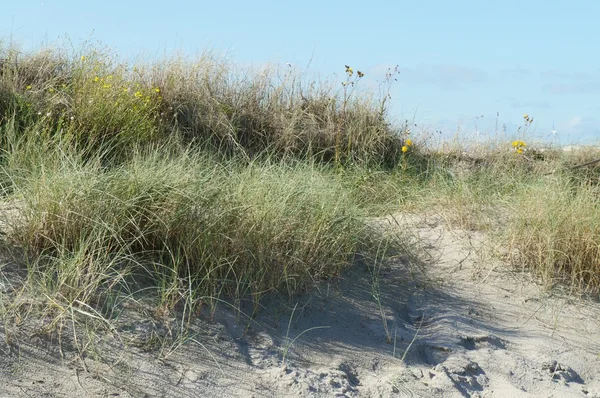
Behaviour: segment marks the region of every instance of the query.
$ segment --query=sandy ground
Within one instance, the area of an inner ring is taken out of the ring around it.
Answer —
[[[0,330],[0,397],[367,397],[600,397],[600,304],[541,290],[526,274],[510,271],[500,262],[481,254],[486,238],[477,232],[449,230],[440,217],[402,217],[399,224],[415,232],[430,255],[423,264],[427,275],[416,271],[409,258],[401,258],[380,270],[379,296],[381,306],[373,299],[372,272],[362,264],[357,264],[333,284],[324,283],[292,302],[271,298],[252,321],[225,305],[219,307],[212,321],[199,318],[192,327],[193,335],[181,346],[144,349],[143,345],[123,344],[108,332],[98,343],[104,359],[79,355],[67,338],[61,343],[34,335],[28,339],[11,343]],[[121,336],[135,335],[138,340],[172,334],[171,326],[133,315],[120,317],[118,327]],[[9,266],[1,274],[10,279]],[[251,312],[251,305],[243,305],[242,310]]]

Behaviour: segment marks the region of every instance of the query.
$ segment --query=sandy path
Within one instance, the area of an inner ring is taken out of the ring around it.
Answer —
[[[10,346],[0,337],[0,397],[48,397],[95,396],[144,397],[253,397],[301,396],[344,397],[410,396],[420,397],[600,397],[600,304],[547,295],[523,274],[509,272],[502,265],[478,255],[485,238],[478,233],[447,230],[440,218],[404,217],[399,224],[416,232],[432,257],[426,262],[427,277],[411,273],[406,259],[401,259],[380,272],[380,308],[372,297],[371,272],[363,265],[357,264],[334,284],[320,284],[318,288],[292,302],[271,300],[254,321],[249,322],[224,306],[217,311],[214,323],[199,319],[194,326],[195,337],[166,357],[134,348],[122,350],[114,339],[106,338],[103,352],[110,361],[82,360],[67,349],[62,360],[54,342],[35,338]],[[133,333],[164,332],[165,327],[137,317],[124,318],[119,329]],[[387,342],[381,310],[385,317],[392,343]],[[287,352],[286,364],[282,366],[282,356],[292,339],[297,338]]]

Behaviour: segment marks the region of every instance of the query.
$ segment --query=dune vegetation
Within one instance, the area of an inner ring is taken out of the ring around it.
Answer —
[[[554,148],[532,148],[525,135],[483,146],[429,145],[426,133],[418,134],[390,117],[388,94],[396,72],[390,69],[377,94],[361,86],[363,72],[343,65],[330,81],[313,81],[288,66],[257,70],[245,69],[210,53],[193,60],[176,57],[138,66],[122,62],[105,50],[43,50],[27,55],[10,46],[0,50],[0,187],[6,210],[2,212],[3,248],[26,275],[22,286],[1,298],[0,312],[5,324],[17,329],[25,317],[52,318],[44,327],[57,328],[69,319],[110,319],[111,309],[122,293],[133,297],[142,292],[153,299],[156,316],[182,313],[184,320],[224,300],[253,300],[257,305],[265,294],[280,293],[291,296],[302,292],[316,282],[339,277],[359,253],[366,260],[379,257],[382,239],[391,256],[411,249],[408,236],[379,234],[366,220],[395,213],[438,213],[460,228],[483,230],[492,237],[490,250],[518,269],[530,271],[549,287],[559,284],[579,293],[597,293],[600,286],[600,163],[580,166],[600,156],[594,149],[569,152]],[[531,126],[530,116],[526,115],[521,133]]]

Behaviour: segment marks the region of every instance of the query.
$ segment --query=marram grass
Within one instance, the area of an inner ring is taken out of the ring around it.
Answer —
[[[573,168],[600,156],[595,153],[535,152],[525,136],[464,155],[465,147],[446,152],[426,147],[403,126],[393,126],[387,112],[387,94],[380,100],[359,89],[365,74],[346,66],[342,80],[313,82],[291,69],[244,70],[208,53],[193,61],[173,57],[154,64],[132,66],[104,53],[88,49],[76,54],[48,50],[26,56],[6,47],[0,51],[0,185],[4,200],[17,205],[18,213],[3,213],[7,246],[25,251],[31,291],[44,298],[44,314],[67,318],[74,307],[89,314],[109,308],[117,292],[152,292],[160,310],[169,315],[181,304],[190,314],[204,303],[226,297],[259,299],[270,291],[295,295],[318,281],[336,278],[359,252],[362,258],[379,255],[377,247],[406,250],[407,242],[379,242],[385,238],[366,228],[366,218],[394,213],[442,213],[454,227],[484,230],[509,252],[512,265],[540,275],[546,284],[565,283],[577,290],[598,291],[600,284],[600,233],[598,203],[598,164]],[[525,114],[523,132],[532,126],[532,117]]]

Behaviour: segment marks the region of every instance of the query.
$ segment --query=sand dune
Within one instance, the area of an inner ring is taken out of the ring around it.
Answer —
[[[360,263],[355,264],[337,281],[322,283],[309,292],[290,301],[274,297],[266,301],[253,321],[225,305],[219,306],[213,320],[200,317],[192,327],[194,335],[180,346],[144,349],[144,344],[128,344],[125,350],[110,334],[102,338],[103,360],[78,356],[66,336],[60,354],[57,342],[36,336],[8,345],[7,336],[0,330],[0,396],[90,397],[103,396],[138,397],[386,397],[600,397],[600,303],[542,290],[527,273],[516,272],[486,253],[487,239],[482,233],[449,229],[440,216],[396,216],[398,223],[375,219],[383,227],[409,229],[429,255],[421,260],[424,273],[418,270],[416,260],[402,257],[380,269],[378,289],[374,295],[372,270]],[[143,315],[143,308],[137,308],[120,317],[118,328],[123,339],[129,336],[137,342],[171,334],[178,323],[152,321]],[[252,303],[242,303],[242,312],[252,312]],[[5,266],[4,277],[11,279],[10,268]]]

